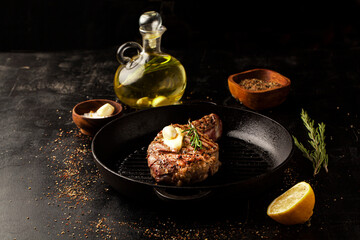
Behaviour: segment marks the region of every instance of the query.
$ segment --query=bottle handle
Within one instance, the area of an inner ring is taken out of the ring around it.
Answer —
[[[123,44],[118,48],[117,52],[117,56],[116,54],[117,59],[120,64],[124,64],[124,65],[130,61],[131,61],[131,58],[126,56],[124,56],[124,52],[128,49],[133,48],[137,49],[138,54],[143,50],[141,45],[135,42],[128,42]]]

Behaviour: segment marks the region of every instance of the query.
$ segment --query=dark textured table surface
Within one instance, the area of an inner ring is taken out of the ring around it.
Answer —
[[[129,199],[119,194],[104,182],[93,161],[90,148],[91,137],[82,135],[72,121],[71,110],[76,103],[87,99],[102,98],[115,99],[112,87],[113,76],[118,65],[115,59],[115,49],[91,51],[79,51],[36,53],[0,53],[0,110],[2,118],[0,125],[0,239],[144,239],[148,238],[163,239],[360,239],[360,121],[359,116],[360,92],[360,48],[348,50],[307,50],[273,54],[265,53],[234,55],[229,51],[218,51],[214,50],[185,52],[170,52],[182,61],[187,71],[188,85],[183,101],[203,100],[242,108],[246,108],[231,97],[227,87],[227,78],[230,74],[254,68],[268,68],[281,73],[291,79],[292,85],[288,100],[278,107],[260,112],[279,122],[302,141],[306,142],[306,133],[300,118],[300,112],[303,107],[315,121],[326,123],[326,140],[329,157],[329,172],[322,171],[313,178],[311,164],[297,149],[280,180],[275,187],[250,198],[238,199],[222,199],[216,202],[192,205],[168,204],[160,201],[153,203]],[[309,182],[315,191],[316,199],[314,214],[310,222],[302,225],[282,226],[266,216],[266,207],[277,196],[296,183],[304,180]]]

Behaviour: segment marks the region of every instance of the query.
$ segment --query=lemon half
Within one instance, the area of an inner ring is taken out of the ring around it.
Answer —
[[[313,213],[315,202],[315,196],[314,192],[312,188],[308,183],[304,182],[299,182],[291,188],[275,199],[271,203],[268,207],[267,211],[267,215],[276,221],[282,224],[289,225],[299,224],[304,223],[309,220]]]

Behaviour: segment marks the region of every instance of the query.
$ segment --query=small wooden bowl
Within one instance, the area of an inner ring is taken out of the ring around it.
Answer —
[[[80,129],[83,134],[92,136],[103,126],[109,122],[121,116],[122,112],[122,105],[116,102],[111,100],[101,99],[92,99],[94,100],[89,100],[78,103],[72,110],[72,117],[74,122]],[[111,116],[104,118],[91,118],[83,116],[83,114],[92,111],[96,112],[100,107],[107,103],[111,104],[115,108],[114,112]]]
[[[254,69],[243,72],[231,75],[228,79],[228,85],[231,93],[233,97],[239,100],[246,106],[251,109],[256,110],[262,110],[274,107],[284,102],[289,92],[291,83],[289,79],[282,75],[274,71],[266,69]],[[244,79],[251,79],[254,78],[259,79],[265,81],[275,82],[280,84],[280,86],[264,90],[260,90],[256,91],[252,90],[248,90],[243,87],[238,83]]]

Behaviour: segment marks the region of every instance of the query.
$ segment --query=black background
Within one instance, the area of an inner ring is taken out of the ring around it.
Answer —
[[[151,10],[159,11],[163,18],[163,23],[168,30],[163,41],[163,46],[171,49],[212,48],[235,51],[240,54],[245,51],[286,51],[294,49],[344,48],[359,46],[360,2],[355,0],[337,1],[232,1],[225,0],[219,1],[134,0],[79,0],[69,1],[22,0],[18,1],[3,1],[0,5],[0,25],[2,32],[0,42],[0,50],[5,51],[22,50],[38,50],[45,51],[75,49],[100,49],[119,45],[124,42],[133,40],[140,41],[140,35],[138,31],[138,19],[143,12]]]

